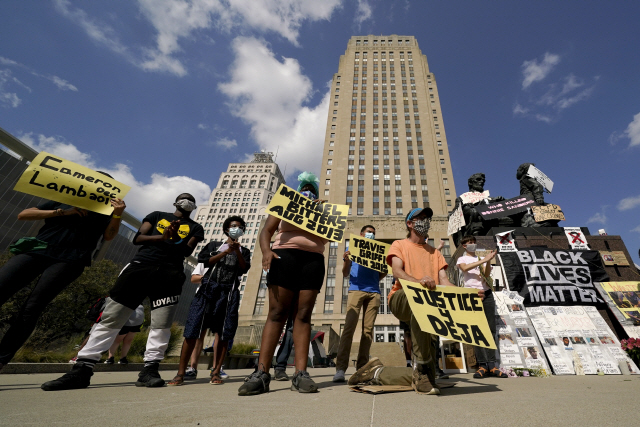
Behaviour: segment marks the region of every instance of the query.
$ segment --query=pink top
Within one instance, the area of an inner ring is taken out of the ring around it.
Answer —
[[[464,286],[468,288],[474,288],[484,290],[488,290],[490,289],[480,274],[480,266],[479,266],[467,271],[463,273]],[[470,264],[479,261],[479,257],[475,256],[464,255],[459,257],[456,264],[458,266],[461,264]]]
[[[325,245],[328,241],[328,240],[303,230],[296,226],[285,221],[281,220],[280,222],[272,249],[296,249],[323,254]]]

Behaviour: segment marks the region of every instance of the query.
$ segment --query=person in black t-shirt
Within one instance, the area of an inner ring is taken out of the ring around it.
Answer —
[[[117,235],[123,212],[126,206],[122,199],[111,199],[114,210],[111,216],[100,214],[53,201],[45,200],[36,207],[25,209],[17,215],[19,220],[35,221],[44,220],[45,224],[39,231],[36,237],[40,242],[35,248],[12,257],[0,270],[0,306],[21,289],[27,286],[40,275],[40,277],[28,298],[12,321],[11,326],[0,342],[0,369],[10,361],[32,333],[40,316],[45,308],[60,292],[81,275],[85,267],[91,265],[91,256],[101,238],[107,241],[111,240]]]
[[[152,212],[144,218],[143,223],[133,240],[134,245],[142,245],[138,252],[122,271],[110,293],[110,297],[104,309],[100,323],[96,326],[84,348],[78,354],[77,360],[71,371],[56,380],[44,383],[41,388],[46,391],[84,388],[89,385],[95,363],[99,361],[102,353],[108,350],[113,343],[118,333],[137,306],[148,296],[151,303],[151,321],[146,349],[144,356],[145,366],[139,374],[136,386],[143,387],[160,387],[165,384],[158,372],[159,362],[163,359],[171,334],[170,329],[185,278],[183,263],[185,258],[191,255],[198,243],[204,239],[203,227],[189,218],[196,205],[194,197],[186,192],[176,198],[174,213]]]

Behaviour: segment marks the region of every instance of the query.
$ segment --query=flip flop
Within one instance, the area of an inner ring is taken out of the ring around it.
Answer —
[[[215,385],[219,385],[224,384],[224,382],[221,377],[219,373],[217,374],[213,374],[211,377],[210,384]]]
[[[178,386],[183,385],[184,381],[184,374],[177,374],[172,380],[168,382],[167,383],[168,386]]]

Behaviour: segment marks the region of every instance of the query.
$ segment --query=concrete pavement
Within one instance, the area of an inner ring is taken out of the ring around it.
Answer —
[[[452,380],[458,380],[456,387],[444,390],[442,396],[423,396],[408,392],[373,396],[350,391],[347,386],[331,383],[334,368],[310,369],[311,375],[319,385],[320,393],[302,394],[289,390],[290,382],[271,382],[271,393],[252,397],[237,397],[237,390],[250,369],[228,371],[231,376],[224,385],[208,385],[208,371],[202,372],[203,378],[179,387],[165,387],[158,389],[138,388],[134,386],[137,375],[133,372],[99,372],[94,375],[91,388],[81,390],[45,392],[40,389],[41,383],[56,378],[60,374],[0,374],[0,425],[23,426],[31,425],[100,426],[113,425],[136,426],[350,426],[450,426],[513,425],[544,426],[635,425],[637,402],[640,395],[640,376],[566,376],[560,377],[474,380],[471,374],[453,375]],[[171,379],[176,371],[163,371],[163,379]]]

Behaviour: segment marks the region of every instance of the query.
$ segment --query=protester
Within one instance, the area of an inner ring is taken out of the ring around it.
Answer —
[[[371,344],[373,339],[373,331],[380,304],[380,289],[379,282],[387,275],[363,266],[350,260],[350,251],[346,251],[343,257],[343,264],[342,273],[344,277],[349,276],[349,286],[347,305],[347,312],[343,331],[340,340],[336,362],[336,372],[332,382],[344,382],[350,354],[354,332],[358,324],[361,309],[363,314],[362,323],[362,330],[356,364],[356,369],[360,368],[369,361]],[[368,239],[375,239],[375,228],[371,225],[366,225],[360,230],[360,235]]]
[[[128,364],[127,356],[135,335],[140,332],[144,319],[144,305],[139,305],[129,318],[118,334],[114,342],[108,352],[108,357],[104,364],[114,364],[115,360],[115,355],[121,343],[120,358],[117,364]]]
[[[91,256],[101,238],[105,241],[111,241],[117,234],[126,204],[120,199],[116,198],[109,201],[114,209],[111,216],[100,214],[53,201],[43,201],[36,207],[25,209],[17,215],[19,220],[33,221],[44,220],[44,224],[35,238],[20,239],[21,246],[12,250],[21,252],[13,257],[0,269],[0,307],[21,289],[30,285],[33,280],[40,276],[32,291],[12,321],[11,325],[0,342],[0,369],[9,362],[30,336],[46,306],[63,290],[81,275],[85,267],[90,265],[92,260]]]
[[[165,383],[158,372],[159,363],[164,357],[171,335],[171,327],[185,278],[183,263],[185,258],[191,255],[198,243],[204,239],[204,231],[201,225],[189,218],[196,205],[194,197],[186,192],[177,197],[174,205],[177,209],[172,213],[154,211],[145,217],[142,225],[133,239],[133,243],[142,247],[121,272],[110,294],[110,299],[104,309],[101,321],[91,335],[85,347],[79,352],[77,361],[72,370],[58,379],[44,383],[41,388],[45,391],[84,388],[89,386],[95,363],[99,361],[102,352],[106,351],[113,343],[117,335],[135,309],[148,296],[151,302],[151,324],[144,358],[145,366],[139,374],[136,386],[161,387]]]
[[[258,366],[258,370],[250,375],[247,380],[239,389],[238,394],[242,396],[259,394],[268,392],[271,377],[269,373],[275,348],[284,325],[291,312],[294,317],[293,338],[295,350],[295,372],[292,381],[292,389],[302,393],[317,392],[317,386],[306,371],[311,328],[311,316],[318,293],[324,281],[324,249],[328,240],[303,230],[289,223],[269,215],[261,232],[259,240],[263,259],[262,263],[264,272],[267,273],[267,282],[269,293],[269,309],[262,336]],[[318,200],[318,179],[312,173],[304,172],[298,176],[299,184],[297,191],[306,197]],[[277,229],[277,234],[271,249],[270,240]]]
[[[191,304],[184,332],[184,342],[182,348],[178,373],[167,385],[182,385],[185,378],[186,368],[198,339],[204,339],[207,329],[210,329],[215,336],[213,348],[213,364],[210,383],[216,385],[223,384],[220,370],[225,357],[229,341],[233,340],[238,324],[238,311],[240,303],[240,277],[249,270],[251,254],[249,249],[242,247],[238,241],[246,229],[246,224],[240,216],[230,216],[223,222],[223,232],[227,237],[226,242],[209,242],[200,253],[198,259],[199,263],[192,275],[192,281],[199,279],[201,283]]]
[[[496,251],[491,252],[481,260],[475,254],[477,246],[475,236],[466,236],[461,239],[460,243],[465,249],[465,253],[458,258],[456,266],[463,272],[464,287],[469,288],[477,289],[484,292],[484,297],[482,301],[486,318],[492,335],[495,339],[496,331],[496,319],[495,321],[496,307],[495,300],[487,279],[491,274],[491,260],[496,256]],[[474,350],[478,366],[477,370],[473,377],[476,378],[485,378],[489,376],[501,378],[508,378],[508,375],[502,372],[496,364],[496,350],[478,346],[474,346]]]
[[[438,395],[440,391],[435,382],[436,368],[436,357],[431,334],[422,331],[413,315],[404,291],[398,279],[405,280],[420,284],[431,290],[435,289],[436,285],[453,286],[449,281],[445,271],[448,266],[441,253],[424,241],[427,237],[433,212],[430,208],[417,208],[410,211],[406,217],[405,222],[408,231],[406,239],[395,241],[391,246],[387,259],[387,264],[391,265],[393,276],[397,279],[388,297],[390,310],[398,319],[409,324],[411,331],[413,366],[413,372],[408,368],[398,368],[406,371],[393,371],[393,376],[401,372],[406,376],[411,373],[411,385],[418,394]],[[400,383],[404,380],[398,376],[389,378],[391,382],[396,380]]]

